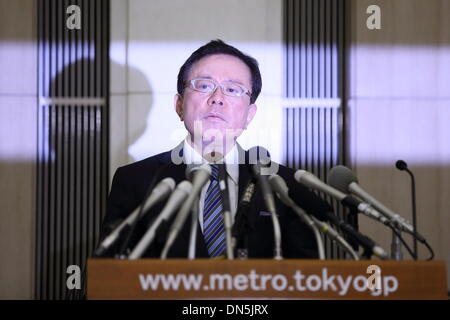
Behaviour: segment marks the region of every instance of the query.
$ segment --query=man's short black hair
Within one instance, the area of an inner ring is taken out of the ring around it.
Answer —
[[[177,83],[177,90],[180,95],[183,95],[186,78],[193,64],[206,56],[216,54],[227,54],[238,58],[242,61],[249,67],[251,74],[251,79],[252,85],[250,103],[253,104],[256,100],[261,90],[262,84],[261,76],[257,60],[243,53],[236,48],[227,44],[218,38],[217,40],[213,40],[196,50],[191,55],[182,66],[179,71]]]

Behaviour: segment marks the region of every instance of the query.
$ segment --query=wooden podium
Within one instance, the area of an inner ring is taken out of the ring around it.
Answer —
[[[446,272],[446,267],[444,261],[380,261],[300,260],[289,259],[276,261],[262,259],[240,260],[223,260],[201,259],[196,260],[178,259],[161,260],[157,259],[125,260],[103,259],[89,259],[87,271],[87,299],[252,299],[407,299],[448,299]]]

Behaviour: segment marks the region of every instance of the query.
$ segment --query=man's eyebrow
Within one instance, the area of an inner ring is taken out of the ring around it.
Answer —
[[[231,83],[236,83],[242,85],[244,85],[241,81],[233,79],[228,79],[224,82]],[[214,79],[210,76],[204,76],[200,75],[199,78],[214,80],[215,81],[215,79]]]

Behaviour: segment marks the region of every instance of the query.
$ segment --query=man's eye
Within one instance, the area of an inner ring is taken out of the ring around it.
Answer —
[[[227,86],[226,91],[231,94],[238,95],[240,94],[242,90],[239,87],[233,86],[229,87],[228,88]]]
[[[198,89],[205,90],[212,90],[213,87],[215,87],[211,84],[207,83],[198,83],[197,86]]]

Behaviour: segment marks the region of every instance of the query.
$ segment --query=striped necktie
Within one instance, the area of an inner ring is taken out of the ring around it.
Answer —
[[[223,220],[223,209],[222,196],[219,184],[219,169],[217,164],[211,164],[211,168],[212,170],[210,180],[210,184],[207,190],[204,204],[203,217],[203,229],[205,241],[210,257],[217,257],[224,254],[226,245],[225,240],[225,232]]]

